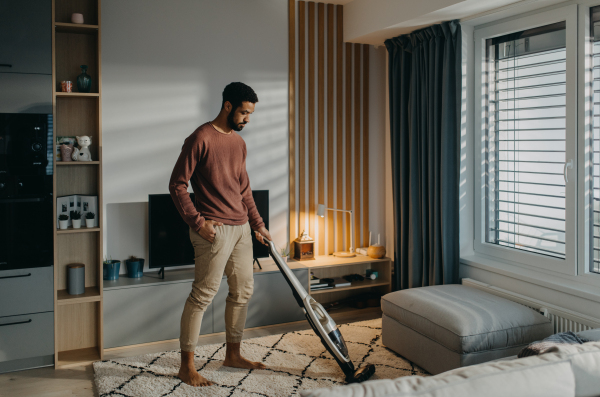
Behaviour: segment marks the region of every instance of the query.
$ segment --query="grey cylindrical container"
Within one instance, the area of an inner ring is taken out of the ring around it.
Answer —
[[[85,293],[85,268],[84,264],[80,263],[76,263],[67,265],[67,269],[68,293],[71,295],[77,295]]]

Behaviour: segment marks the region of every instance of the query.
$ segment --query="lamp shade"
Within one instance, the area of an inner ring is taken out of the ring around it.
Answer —
[[[318,206],[317,215],[321,217],[324,217],[325,209],[325,205],[323,204],[319,204]]]

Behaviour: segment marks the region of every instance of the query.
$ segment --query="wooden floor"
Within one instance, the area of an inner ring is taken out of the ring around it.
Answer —
[[[36,397],[40,396],[49,397],[55,397],[76,396],[80,397],[97,396],[93,380],[93,373],[92,364],[88,365],[56,370],[52,367],[48,367],[4,374],[0,374],[0,397]],[[118,358],[179,349],[178,339],[164,342],[141,345],[134,347],[108,349],[105,353],[105,359]],[[249,329],[244,332],[245,339],[307,329],[310,325],[305,321],[279,325]],[[377,308],[350,312],[330,313],[337,324],[347,323],[372,319],[381,317],[381,311]],[[200,337],[198,343],[202,344],[225,343],[225,333],[220,333]]]

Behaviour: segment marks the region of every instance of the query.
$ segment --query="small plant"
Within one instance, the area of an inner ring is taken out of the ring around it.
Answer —
[[[134,262],[140,261],[142,259],[135,256],[136,255],[131,255],[128,260]]]
[[[79,211],[71,211],[71,219],[74,220],[80,220],[81,218],[81,212]]]
[[[86,219],[93,219],[95,218],[95,214],[92,212],[88,212],[86,215]]]
[[[60,214],[58,218],[60,222],[61,221],[65,221],[69,219],[69,216],[65,214]]]
[[[105,254],[105,258],[103,263],[106,264],[110,264],[112,261],[112,257],[110,256],[107,257]]]
[[[281,255],[282,257],[290,255],[289,254],[289,243],[286,243],[286,247],[281,249]]]

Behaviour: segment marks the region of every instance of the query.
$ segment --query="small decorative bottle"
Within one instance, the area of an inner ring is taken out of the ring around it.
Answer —
[[[86,73],[87,69],[87,65],[81,65],[82,72],[77,78],[77,83],[78,91],[84,93],[89,93],[91,89],[91,77]]]

